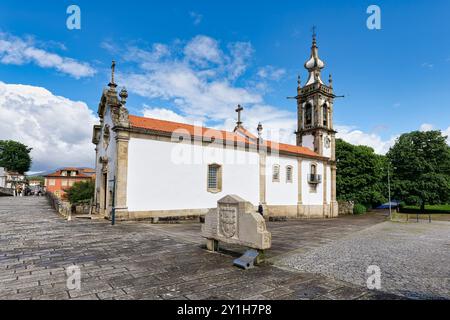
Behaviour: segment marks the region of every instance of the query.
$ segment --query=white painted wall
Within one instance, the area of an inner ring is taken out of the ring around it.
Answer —
[[[269,205],[297,205],[298,199],[298,163],[297,158],[293,157],[281,156],[278,157],[274,156],[267,156],[266,165],[266,203]],[[280,182],[273,182],[273,165],[280,165]],[[293,167],[293,183],[286,183],[286,167],[290,165]]]
[[[329,205],[331,202],[331,169],[329,165],[326,166],[327,176],[327,195],[326,200]]]
[[[258,154],[254,152],[237,151],[230,149],[225,149],[212,146],[208,147],[203,146],[143,139],[131,138],[129,142],[128,176],[127,191],[127,205],[129,211],[171,210],[212,208],[217,206],[217,200],[228,194],[236,194],[257,206],[259,202],[259,167]],[[222,164],[222,192],[214,194],[207,192],[207,166],[213,163]]]
[[[303,169],[302,176],[303,180],[302,185],[302,201],[304,205],[323,205],[323,162],[315,162],[310,160],[304,159],[302,162],[302,171]],[[313,162],[317,164],[317,173],[322,175],[322,182],[318,184],[316,189],[316,193],[310,192],[310,185],[308,182],[308,176],[311,172],[311,165]]]
[[[5,188],[6,186],[6,173],[3,167],[0,167],[0,187],[1,187]]]
[[[323,137],[323,143],[322,141],[323,149],[323,156],[330,158],[331,156],[332,145],[331,140],[331,136],[327,134],[324,134]],[[328,137],[329,141],[329,146],[327,149],[326,144],[326,142],[325,142]]]
[[[314,137],[310,134],[306,134],[308,135],[304,135],[302,139],[302,146],[305,147],[309,148],[310,150],[314,150]]]

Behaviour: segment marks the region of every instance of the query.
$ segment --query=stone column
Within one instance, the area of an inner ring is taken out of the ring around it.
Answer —
[[[336,159],[335,150],[336,143],[335,134],[333,133],[330,140],[331,140],[330,144],[331,150],[331,158],[329,158],[333,161],[337,160]]]
[[[329,215],[329,213],[327,203],[327,163],[325,160],[323,163],[323,177],[322,181],[323,185],[323,213],[324,217],[328,217]]]
[[[99,198],[98,200],[100,186],[99,179],[102,177],[99,177],[99,171],[100,173],[99,166],[98,149],[98,145],[96,145],[95,150],[96,154],[95,159],[95,171],[96,175],[95,179],[95,183],[94,200],[93,205],[95,205],[95,211],[98,212],[99,208]]]
[[[128,146],[130,137],[128,131],[123,131],[119,129],[116,132],[116,159],[115,175],[116,181],[115,200],[116,216],[119,220],[121,217],[126,218],[128,217],[127,198],[127,184],[128,162]]]
[[[338,215],[338,204],[336,198],[336,166],[337,165],[333,164],[331,166],[331,207],[332,217],[337,217]]]
[[[304,215],[302,196],[302,185],[303,181],[302,168],[302,160],[301,158],[297,158],[297,177],[298,191],[297,210],[297,217],[300,217]]]
[[[264,150],[259,150],[259,199],[260,203],[264,206],[266,205],[266,160],[266,154]],[[264,207],[264,211],[266,211],[265,209]]]

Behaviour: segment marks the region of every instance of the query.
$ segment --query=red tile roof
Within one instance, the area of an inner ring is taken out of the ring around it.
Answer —
[[[95,170],[90,168],[81,168],[71,167],[67,167],[65,168],[59,169],[52,173],[46,175],[43,177],[55,177],[74,178],[72,179],[81,178],[90,178],[94,176],[95,172]],[[78,173],[76,176],[72,176],[68,175],[69,176],[63,176],[61,175],[62,171],[78,171]]]
[[[132,127],[150,130],[158,132],[171,133],[177,131],[181,134],[185,134],[187,133],[192,136],[197,136],[201,135],[204,138],[226,139],[226,141],[246,143],[252,145],[256,145],[256,143],[238,134],[231,132],[187,124],[169,121],[130,115],[129,117],[130,123]],[[277,150],[294,154],[314,157],[323,158],[309,148],[264,140],[264,143],[271,149]]]

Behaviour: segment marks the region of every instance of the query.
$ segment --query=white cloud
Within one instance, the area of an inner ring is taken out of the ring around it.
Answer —
[[[443,130],[443,135],[446,136],[447,136],[447,142],[450,146],[450,125],[447,129]]]
[[[434,126],[431,124],[425,123],[420,126],[420,131],[429,131],[433,130]]]
[[[184,49],[184,54],[187,61],[192,62],[202,67],[206,67],[210,63],[220,64],[222,61],[222,53],[216,40],[206,36],[200,35],[195,37],[190,41],[187,44]]]
[[[420,131],[425,131],[438,130],[440,129],[436,129],[434,125],[432,124],[425,123],[420,126]],[[450,127],[449,127],[446,129],[441,130],[443,136],[447,136],[446,142],[450,145]]]
[[[196,12],[192,11],[189,14],[193,21],[194,26],[195,25],[199,25],[202,21],[203,17],[204,16]]]
[[[0,112],[1,116],[0,129],[0,140],[15,140],[23,143],[33,148],[31,155],[33,159],[32,171],[43,171],[63,166],[94,166],[95,151],[91,141],[92,127],[97,120],[93,113],[85,103],[73,101],[60,96],[56,96],[44,88],[26,85],[7,84],[0,81]]]
[[[176,107],[177,111],[189,118],[209,120],[221,122],[234,117],[234,110],[237,104],[241,104],[247,107],[264,102],[261,95],[247,88],[236,86],[232,80],[244,72],[253,49],[249,43],[241,42],[227,44],[227,53],[220,49],[219,41],[205,36],[196,36],[185,44],[181,50],[161,44],[154,45],[150,50],[144,50],[133,46],[126,49],[124,57],[127,61],[136,63],[138,68],[131,73],[118,73],[118,81],[127,87],[129,91],[150,99],[158,98],[169,102]]]
[[[249,61],[254,51],[251,43],[247,42],[234,42],[227,45],[230,55],[227,59],[228,63],[226,67],[226,71],[228,72],[228,80],[234,80],[241,76],[246,70],[248,66]]]
[[[425,68],[432,69],[434,66],[434,64],[428,62],[424,62],[421,66]]]
[[[377,154],[386,154],[389,150],[389,148],[395,144],[395,141],[398,137],[398,135],[392,137],[387,140],[383,140],[378,134],[372,133],[367,133],[350,126],[335,125],[335,128],[338,133],[337,133],[336,137],[345,140],[345,141],[355,145],[364,145],[372,147]]]
[[[57,54],[49,52],[43,49],[37,47],[33,40],[29,39],[24,39],[0,32],[0,62],[4,64],[23,65],[29,63],[33,63],[43,68],[52,68],[58,71],[69,75],[77,79],[84,77],[88,77],[93,76],[97,71],[87,63],[81,62],[71,58],[61,56]]]
[[[286,74],[286,70],[282,68],[277,68],[273,66],[267,65],[269,66],[262,67],[258,69],[257,75],[262,78],[265,79],[278,81],[279,80]]]
[[[144,105],[144,109],[142,111],[144,117],[147,117],[157,119],[170,121],[184,123],[189,123],[188,119],[187,118],[180,115],[169,109],[156,107],[151,107],[147,105]]]

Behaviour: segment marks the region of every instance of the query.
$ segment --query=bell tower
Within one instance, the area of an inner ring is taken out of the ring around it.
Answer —
[[[309,74],[306,82],[304,86],[301,85],[300,76],[298,78],[297,96],[298,120],[298,128],[296,132],[297,140],[297,145],[307,147],[322,156],[335,160],[335,132],[333,129],[333,105],[335,96],[333,92],[332,79],[330,74],[328,85],[324,84],[321,77],[321,70],[325,67],[325,63],[319,58],[315,30],[314,30],[312,39],[311,56],[304,65]]]

